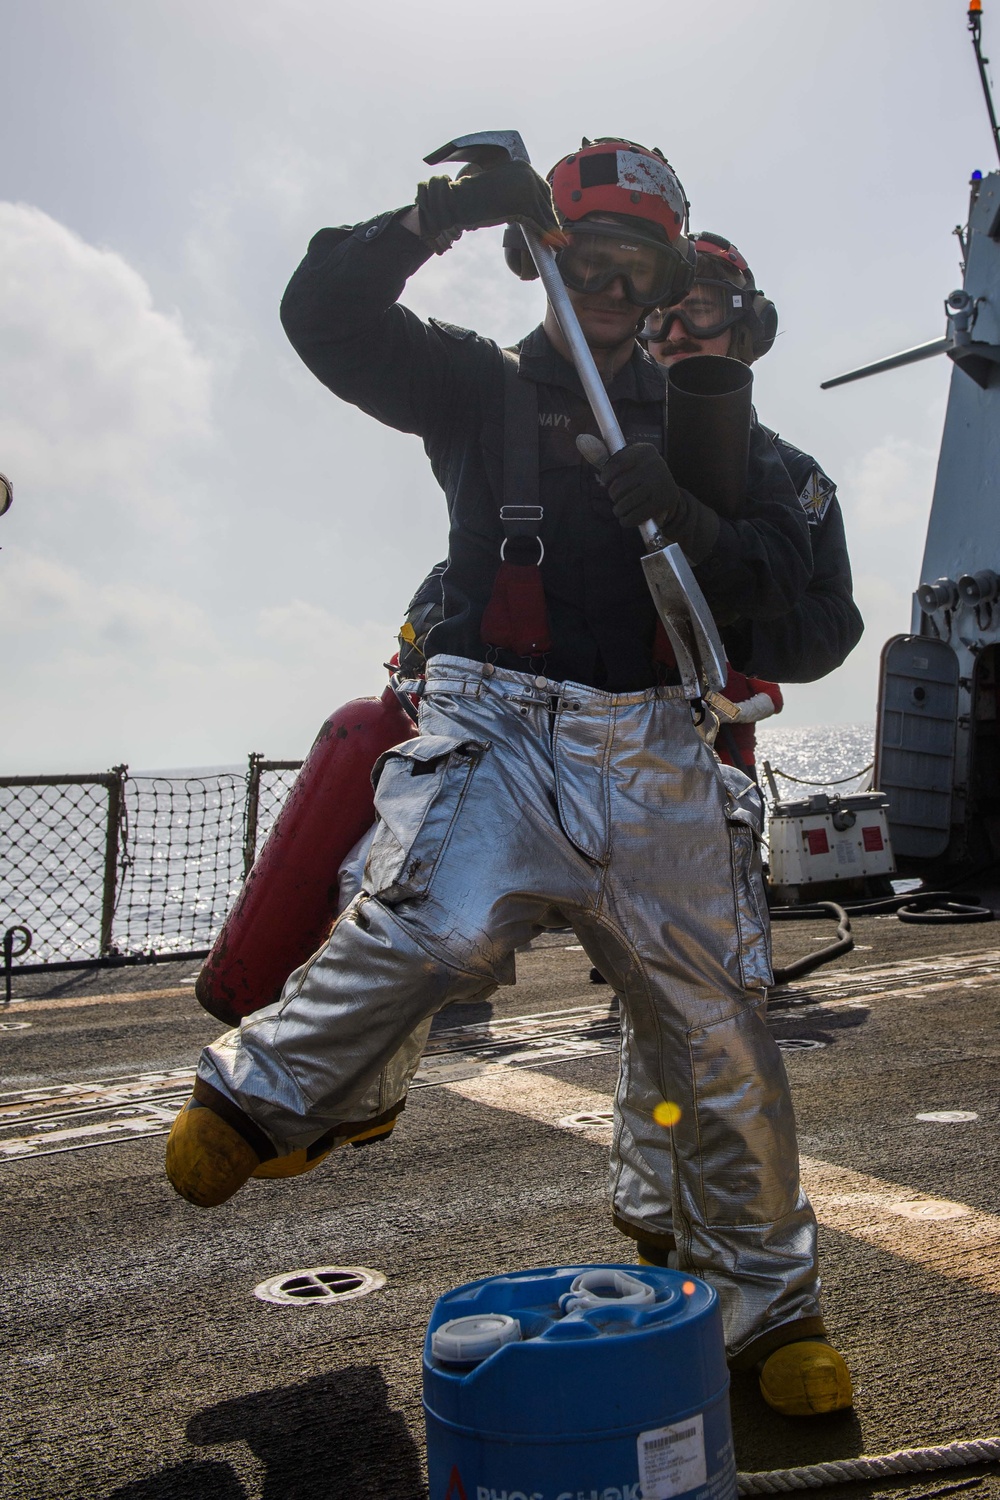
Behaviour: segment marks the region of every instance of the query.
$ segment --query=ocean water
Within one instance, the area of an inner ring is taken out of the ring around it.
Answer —
[[[761,723],[757,730],[757,768],[763,782],[763,763],[766,759],[772,767],[780,796],[784,800],[807,796],[812,791],[824,790],[848,793],[866,788],[874,747],[874,727],[872,723],[784,728],[779,718]]]
[[[124,955],[182,955],[210,947],[242,882],[246,839],[247,774],[243,767],[226,766],[131,774],[125,784],[125,817],[115,845],[113,949]],[[99,787],[54,787],[0,788],[0,935],[17,924],[32,933],[32,949],[21,957],[23,963],[94,960],[100,953],[108,862],[107,790]],[[819,789],[847,792],[864,788],[872,752],[873,726],[860,724],[785,729],[777,719],[758,728],[758,767],[769,799],[762,763],[770,762],[781,799],[799,798]],[[268,772],[261,778],[255,847],[258,851],[294,780],[294,772]]]

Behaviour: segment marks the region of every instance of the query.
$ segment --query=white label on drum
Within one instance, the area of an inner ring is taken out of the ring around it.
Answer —
[[[639,1473],[643,1500],[667,1500],[703,1485],[707,1477],[703,1416],[699,1413],[680,1422],[640,1434],[637,1441]]]

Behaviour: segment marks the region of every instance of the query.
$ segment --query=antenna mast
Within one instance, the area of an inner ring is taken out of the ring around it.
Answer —
[[[981,45],[982,11],[982,0],[970,0],[968,14],[968,28],[971,34],[996,149],[1000,159],[1000,129],[997,122],[990,85],[986,70],[989,59],[983,56]]]

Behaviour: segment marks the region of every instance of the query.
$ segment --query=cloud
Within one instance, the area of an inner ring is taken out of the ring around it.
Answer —
[[[848,506],[852,524],[866,533],[886,529],[898,536],[901,529],[919,525],[922,534],[929,512],[937,458],[937,450],[900,437],[889,436],[848,468],[844,491],[849,497]]]
[[[159,527],[178,510],[177,465],[186,452],[211,438],[212,368],[196,349],[176,318],[155,308],[148,283],[120,254],[91,245],[36,207],[0,201],[0,448],[4,467],[15,481],[20,516],[30,516],[29,534],[71,527],[76,533],[93,523],[88,504],[98,502],[103,517],[109,500],[127,523]]]
[[[910,629],[912,594],[920,580],[920,571],[935,479],[937,449],[890,434],[847,469],[847,481],[841,491],[849,542],[854,538],[855,595],[866,621],[867,633],[860,653],[875,671],[875,659],[887,636]]]
[[[842,723],[874,718],[880,655],[887,638],[910,630],[912,594],[918,583],[937,460],[937,450],[891,433],[847,466],[839,491],[854,571],[854,595],[865,621],[865,636],[843,666],[820,683],[790,687],[786,696],[785,724]]]
[[[422,316],[437,316],[448,322],[471,328],[502,343],[514,342],[542,320],[546,304],[538,282],[522,283],[508,270],[503,257],[502,230],[489,229],[463,235],[456,252],[433,258],[406,290],[405,303]]]
[[[0,692],[18,710],[6,718],[0,751],[4,771],[71,770],[121,759],[146,767],[234,761],[254,747],[285,755],[304,754],[323,717],[347,699],[379,691],[386,678],[381,666],[395,647],[396,615],[382,621],[379,601],[345,603],[335,577],[320,571],[321,602],[310,602],[309,582],[301,582],[304,532],[296,540],[284,508],[287,479],[276,482],[272,466],[247,475],[246,458],[256,456],[244,425],[228,444],[220,429],[232,407],[231,375],[240,358],[238,320],[200,330],[197,344],[179,318],[158,308],[146,279],[114,250],[96,248],[37,208],[0,202],[0,465],[14,480],[17,502],[4,523],[0,563],[0,638],[7,642]],[[306,551],[322,550],[327,499],[324,495],[324,525]],[[342,615],[325,607],[337,597]],[[399,610],[409,590],[399,587]]]
[[[4,769],[23,772],[64,771],[123,758],[135,766],[160,767],[237,761],[253,748],[288,756],[304,755],[324,716],[352,697],[376,694],[386,679],[380,665],[395,647],[395,627],[387,622],[346,620],[321,607],[296,599],[259,609],[248,632],[229,637],[208,608],[170,586],[140,586],[126,580],[95,584],[80,568],[40,555],[10,549],[8,577],[0,594],[0,638],[18,644],[5,665],[4,694],[19,707],[6,723],[0,754]]]

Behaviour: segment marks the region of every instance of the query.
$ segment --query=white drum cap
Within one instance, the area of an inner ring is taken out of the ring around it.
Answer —
[[[431,1342],[434,1357],[448,1363],[469,1364],[481,1362],[507,1344],[521,1340],[522,1334],[519,1321],[507,1315],[497,1313],[467,1316],[454,1319],[442,1325],[433,1332]]]

